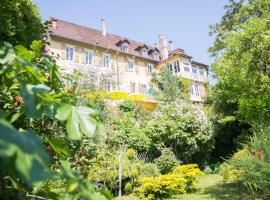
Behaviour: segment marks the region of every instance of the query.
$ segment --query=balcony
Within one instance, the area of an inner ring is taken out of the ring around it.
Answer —
[[[196,74],[195,74],[191,72],[186,72],[182,73],[182,76],[185,78],[201,82],[207,82],[207,80],[208,80],[206,75],[202,75],[204,76]]]

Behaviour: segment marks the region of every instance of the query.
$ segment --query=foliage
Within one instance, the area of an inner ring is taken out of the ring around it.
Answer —
[[[125,112],[130,112],[134,110],[136,105],[135,104],[134,102],[129,100],[126,100],[122,102],[118,105],[120,111]]]
[[[254,127],[261,126],[267,126],[270,118],[270,101],[269,96],[270,84],[269,79],[270,75],[269,54],[269,39],[270,34],[269,29],[270,25],[269,21],[270,17],[269,0],[242,0],[238,2],[232,0],[227,7],[227,12],[223,17],[222,21],[212,29],[216,34],[216,41],[210,51],[214,55],[216,59],[212,66],[214,72],[218,79],[218,82],[214,89],[213,93],[214,107],[217,113],[224,116],[229,115],[239,117],[239,116]]]
[[[200,176],[204,173],[199,169],[197,164],[189,164],[187,165],[183,165],[175,168],[172,172],[172,174],[180,175],[185,178],[187,182],[186,183],[186,191],[190,191],[196,188],[195,187],[195,186],[199,181]]]
[[[213,137],[211,128],[211,124],[206,117],[202,107],[199,105],[189,103],[185,101],[178,101],[174,102],[161,104],[159,108],[152,113],[152,117],[147,123],[144,130],[147,136],[151,139],[152,143],[156,146],[161,145],[172,149],[177,158],[185,163],[196,162],[194,163],[204,164],[208,158],[212,149],[213,142],[212,137]]]
[[[154,163],[146,163],[142,165],[140,169],[140,177],[155,177],[160,175],[160,173],[156,164]]]
[[[236,174],[233,180],[235,180],[239,182],[243,185],[250,191],[258,196],[265,198],[269,198],[270,194],[269,186],[270,180],[269,181],[270,173],[270,159],[269,155],[270,155],[269,151],[270,139],[270,127],[259,131],[257,130],[255,134],[252,138],[249,144],[246,148],[248,150],[243,150],[237,153],[229,160],[225,164],[225,170],[231,170],[224,175],[227,175],[229,180],[232,176]]]
[[[136,189],[136,194],[137,192],[140,197],[141,198],[147,200],[157,199],[161,199],[172,196],[172,195],[177,194],[185,193],[186,183],[186,179],[181,176],[178,176],[174,174],[165,174],[167,175],[163,175],[156,177],[147,177],[143,178],[140,180],[141,184],[141,186]]]
[[[177,194],[181,194],[192,190],[199,180],[199,177],[203,174],[196,164],[188,164],[190,165],[185,165],[175,168],[172,172],[168,174],[155,177],[147,177],[140,179],[141,186],[136,189],[136,192],[141,198],[146,199],[162,199]]]
[[[161,174],[166,174],[172,171],[175,166],[179,165],[179,161],[176,158],[174,154],[171,150],[172,149],[167,148],[163,148],[161,151],[161,156],[156,159],[155,160],[156,165],[157,165],[159,170]]]
[[[4,41],[8,42],[14,45],[22,44],[23,46],[30,47],[32,40],[42,40],[46,29],[45,30],[46,25],[43,25],[37,6],[33,4],[32,0],[2,0],[0,3],[0,16],[1,20],[0,29],[0,45],[3,45]]]
[[[56,120],[57,118],[68,121],[67,126],[68,135],[75,132],[70,132],[69,128],[73,129],[79,127],[85,131],[86,127],[94,127],[96,122],[91,120],[89,116],[90,112],[82,112],[79,107],[71,105],[72,99],[65,93],[57,65],[48,57],[44,57],[40,56],[41,48],[41,42],[35,41],[31,44],[31,51],[20,45],[14,48],[6,42],[0,51],[0,106],[1,112],[0,116],[1,120],[0,148],[1,186],[4,198],[18,198],[19,195],[24,195],[33,191],[33,187],[41,184],[46,180],[64,180],[65,193],[78,198],[93,199],[105,199],[105,196],[109,198],[107,192],[103,190],[97,191],[95,187],[77,172],[73,172],[67,161],[61,161],[61,158],[69,157],[70,152],[65,149],[61,140],[52,140],[48,132],[36,133],[44,136],[43,137],[33,134],[37,130],[43,130],[44,124],[44,119]],[[50,153],[58,158],[58,162],[54,163],[51,168],[48,154],[43,146],[47,140],[51,147],[47,147]],[[42,195],[47,196],[51,195],[51,191],[44,189]],[[76,129],[76,139],[80,139],[82,134]],[[63,109],[64,102],[68,103],[68,109]],[[94,130],[92,129],[86,132],[93,135]],[[70,188],[74,189],[68,189],[71,183],[77,183]],[[10,192],[5,191],[5,188],[9,188]],[[69,120],[74,117],[78,120]],[[58,111],[58,117],[54,117]]]
[[[146,136],[142,129],[140,129],[138,124],[134,117],[133,118],[133,113],[129,112],[131,113],[124,113],[113,121],[113,131],[110,135],[110,140],[112,145],[114,146],[127,145],[128,147],[133,149],[137,151],[137,152],[141,152],[146,151],[149,147],[150,143],[150,139]]]
[[[160,100],[163,101],[170,101],[168,102],[174,101],[180,97],[180,93],[179,82],[177,76],[173,75],[171,71],[170,71],[168,67],[163,67],[161,70],[159,75],[158,75],[154,73],[152,76],[152,80],[151,80],[156,86],[159,90],[160,94],[159,95]]]

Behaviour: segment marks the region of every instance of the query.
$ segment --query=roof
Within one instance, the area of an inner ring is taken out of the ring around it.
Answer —
[[[106,36],[102,36],[102,31],[95,29],[76,24],[52,17],[50,19],[56,22],[56,27],[50,26],[50,32],[51,30],[50,36],[58,37],[75,41],[90,45],[94,45],[103,48],[116,51],[119,51],[119,47],[116,45],[121,41],[126,40],[130,43],[129,46],[129,52],[125,54],[127,54],[151,60],[156,62],[152,56],[148,55],[147,57],[143,57],[136,49],[139,47],[146,46],[148,47],[148,50],[155,49],[155,47],[150,46],[140,42],[113,34],[107,32]]]

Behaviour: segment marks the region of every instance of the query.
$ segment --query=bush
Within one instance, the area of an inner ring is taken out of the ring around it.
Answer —
[[[177,167],[173,170],[172,174],[177,175],[179,175],[185,178],[187,182],[186,183],[186,191],[190,191],[194,189],[195,185],[198,183],[200,176],[204,173],[199,169],[197,164],[187,164],[189,165],[185,165]]]
[[[232,158],[228,160],[223,164],[221,168],[221,172],[225,180],[232,181],[236,181],[246,187],[248,191],[264,199],[269,199],[270,195],[270,147],[269,149],[270,143],[270,127],[268,128],[256,133],[255,134],[248,145],[245,150],[242,150],[236,153]]]
[[[124,100],[126,101],[121,102],[118,107],[120,111],[125,112],[130,112],[134,110],[136,105],[134,102],[129,100]]]
[[[161,150],[161,156],[155,160],[155,162],[157,165],[161,174],[165,174],[171,172],[173,168],[179,165],[179,160],[178,162],[173,152],[168,148],[165,148]]]
[[[143,164],[141,167],[140,172],[140,176],[143,177],[152,177],[159,176],[160,174],[160,173],[156,164],[152,163],[145,163],[147,164]]]
[[[185,165],[177,167],[170,173],[165,175],[163,175],[156,177],[147,177],[140,179],[140,184],[142,185],[135,190],[136,192],[141,198],[149,200],[153,199],[170,197],[172,195],[184,193],[190,191],[195,188],[194,187],[196,183],[198,183],[200,175],[204,174],[203,173],[198,167],[198,165],[194,164],[188,164],[190,165]]]
[[[141,186],[136,189],[136,193],[143,199],[149,200],[169,197],[175,194],[178,194],[185,193],[186,183],[186,179],[181,176],[180,176],[173,174],[166,174],[168,175],[163,175],[156,177],[147,177],[140,179],[141,185]]]

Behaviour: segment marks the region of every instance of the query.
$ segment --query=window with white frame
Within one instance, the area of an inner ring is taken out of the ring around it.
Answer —
[[[103,66],[109,68],[110,66],[110,55],[105,54],[103,57]]]
[[[71,86],[73,81],[72,78],[72,77],[69,73],[67,74],[66,75],[66,84],[69,86]]]
[[[127,53],[129,51],[128,44],[125,43],[121,45],[120,50]]]
[[[148,74],[152,74],[154,69],[153,65],[152,64],[148,64],[147,69]]]
[[[192,72],[193,74],[197,74],[198,73],[198,69],[194,66],[192,68]]]
[[[142,94],[147,95],[147,85],[146,84],[142,84]]]
[[[190,86],[191,94],[193,96],[200,96],[199,88],[199,84],[195,83],[192,83]]]
[[[86,52],[86,64],[92,64],[93,62],[93,53],[91,51],[87,51],[89,52]]]
[[[204,76],[205,73],[203,69],[199,69],[199,74],[202,76]]]
[[[153,56],[154,60],[159,61],[160,59],[158,53],[154,53]]]
[[[148,52],[144,47],[141,51],[141,55],[144,57],[147,57],[148,53]]]
[[[112,90],[112,83],[111,82],[107,82],[106,84],[106,88],[107,92],[113,91]]]
[[[73,61],[74,59],[74,48],[70,47],[67,47],[66,50],[66,60]]]
[[[184,66],[184,71],[186,72],[190,72],[190,67]]]
[[[128,72],[133,72],[134,70],[134,62],[132,60],[128,60]]]
[[[180,72],[180,68],[179,61],[178,60],[174,62],[174,72],[176,73]]]
[[[131,82],[130,85],[130,93],[137,93],[138,89],[137,91],[137,84],[135,82]]]

